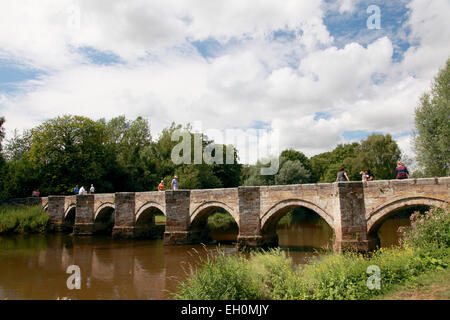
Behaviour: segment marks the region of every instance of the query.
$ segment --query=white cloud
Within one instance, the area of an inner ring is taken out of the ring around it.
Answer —
[[[393,44],[388,37],[377,39],[365,47],[355,42],[340,48],[333,46],[333,39],[323,23],[323,14],[320,1],[207,1],[108,1],[63,1],[56,3],[48,1],[9,2],[0,4],[0,57],[15,59],[47,71],[47,75],[27,84],[26,89],[13,94],[2,94],[0,108],[7,118],[6,126],[9,132],[16,128],[30,128],[46,119],[67,113],[83,115],[96,119],[124,114],[130,119],[140,115],[149,118],[154,136],[173,121],[180,123],[201,121],[206,129],[249,128],[257,121],[268,123],[270,128],[280,130],[280,146],[296,148],[310,155],[330,150],[337,144],[345,141],[341,134],[346,131],[380,131],[396,134],[412,131],[413,113],[420,95],[429,87],[430,81],[450,53],[447,12],[448,1],[412,1],[409,23],[417,46],[406,52],[404,61],[397,63],[392,62]],[[107,66],[93,65],[75,49],[82,45],[118,54],[127,63]],[[205,59],[189,44],[190,40],[203,40],[213,38],[224,43],[233,40],[235,44],[227,46],[217,57]],[[295,40],[273,39],[272,33],[278,30],[295,33]],[[80,29],[67,26],[73,16],[73,6],[80,9]],[[354,10],[354,2],[343,0],[338,10],[345,12]],[[314,120],[316,112],[326,113],[330,118]],[[407,138],[399,138],[402,148],[407,149]]]
[[[354,1],[352,0],[340,0],[339,3],[339,13],[343,14],[344,13],[348,12],[352,13],[355,9]]]

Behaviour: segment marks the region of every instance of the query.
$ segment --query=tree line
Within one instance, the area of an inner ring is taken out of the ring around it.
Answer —
[[[242,185],[272,185],[335,182],[338,169],[344,166],[351,180],[361,180],[360,171],[370,169],[376,179],[393,179],[397,161],[402,157],[400,149],[390,134],[374,134],[359,142],[338,145],[335,149],[309,158],[302,152],[290,149],[279,154],[279,172],[274,175],[261,175],[260,170],[264,165],[261,160],[254,165],[239,164],[239,151],[232,146],[218,145],[225,150],[223,164],[193,164],[174,164],[171,158],[172,150],[181,141],[172,141],[172,135],[177,130],[182,130],[192,135],[200,135],[202,149],[214,142],[204,135],[193,132],[189,125],[183,127],[174,123],[163,130],[156,139],[151,135],[149,121],[141,117],[131,120],[121,116],[108,120],[102,119],[96,120],[74,115],[66,115],[48,120],[32,129],[21,132],[15,131],[11,138],[5,139],[4,122],[8,120],[0,116],[0,199],[31,196],[32,190],[39,189],[41,195],[60,194],[72,194],[75,184],[87,186],[94,184],[97,192],[146,191],[156,190],[161,178],[168,187],[174,175],[179,176],[179,189],[227,188]],[[445,68],[440,71],[433,81],[431,92],[423,95],[415,112],[414,146],[417,156],[418,169],[413,175],[417,177],[450,176],[450,62],[449,58]],[[233,164],[226,164],[225,155],[231,151],[235,160]]]

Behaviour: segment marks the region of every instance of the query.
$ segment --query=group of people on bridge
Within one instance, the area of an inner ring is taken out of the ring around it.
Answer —
[[[75,195],[80,195],[91,194],[95,193],[95,189],[93,184],[92,183],[88,193],[85,189],[84,186],[81,186],[81,188],[78,188],[78,185],[75,186],[74,191],[73,189]]]
[[[171,182],[171,190],[178,190],[178,177],[175,175]],[[164,182],[162,179],[160,183],[158,186],[158,191],[164,191],[165,189]]]
[[[398,160],[397,165],[397,166],[395,170],[396,179],[408,179],[409,177],[409,172],[407,168],[403,162],[399,161]],[[337,175],[336,183],[337,182],[343,182],[350,181],[350,180],[346,172],[344,167],[341,167]],[[374,180],[374,175],[372,174],[370,169],[365,170],[367,171],[361,171],[360,173],[362,176],[362,181],[370,181]]]

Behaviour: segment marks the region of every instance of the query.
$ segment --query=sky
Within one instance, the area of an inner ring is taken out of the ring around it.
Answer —
[[[338,144],[359,141],[374,133],[389,133],[395,138],[404,153],[414,156],[410,140],[414,125],[414,111],[422,94],[429,90],[434,77],[450,56],[450,0],[374,0],[366,1],[344,0],[309,1],[293,0],[182,0],[116,0],[2,1],[0,5],[0,116],[5,116],[6,139],[10,138],[14,129],[22,130],[32,128],[48,119],[67,114],[84,115],[94,120],[125,115],[129,120],[141,116],[149,120],[153,138],[173,122],[183,124],[190,123],[200,130],[207,131],[218,143],[227,130],[233,129],[248,135],[263,131],[277,134],[277,149],[293,148],[311,156],[331,150]],[[252,162],[263,153],[254,153],[249,150],[240,150],[242,162]]]

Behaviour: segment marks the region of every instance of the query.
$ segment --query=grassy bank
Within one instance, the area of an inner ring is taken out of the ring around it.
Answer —
[[[39,206],[0,206],[0,234],[25,233],[41,233],[47,231],[49,219],[46,211]]]
[[[446,268],[448,269],[425,273],[419,276],[412,281],[407,281],[403,284],[394,286],[390,291],[383,295],[377,297],[377,299],[386,300],[450,300],[450,268]]]
[[[444,210],[432,209],[424,215],[418,214],[411,215],[412,227],[404,230],[402,247],[388,249],[381,249],[369,255],[353,253],[323,255],[310,261],[307,265],[296,266],[285,252],[278,249],[267,252],[256,252],[247,257],[243,255],[226,255],[222,253],[208,257],[200,268],[195,269],[187,279],[181,283],[174,297],[180,299],[303,299],[370,299],[385,295],[397,286],[407,283],[416,283],[417,279],[429,273],[447,270],[450,264],[450,217],[448,208]],[[379,282],[376,274],[379,269]]]

